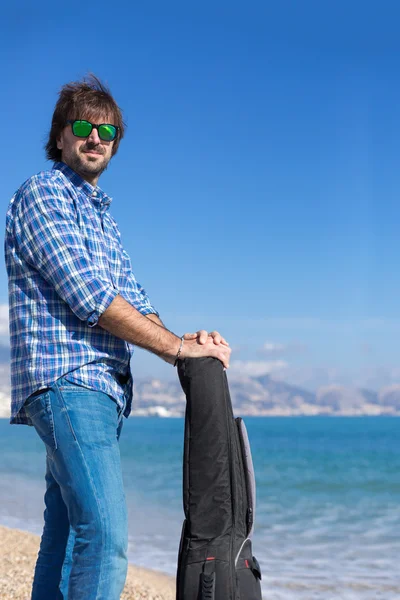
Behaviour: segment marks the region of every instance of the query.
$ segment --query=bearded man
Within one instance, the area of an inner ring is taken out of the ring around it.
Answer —
[[[123,590],[127,568],[127,517],[118,443],[124,418],[130,414],[132,397],[131,356],[135,345],[146,349],[173,365],[185,357],[213,356],[229,367],[230,347],[219,333],[202,330],[179,337],[165,327],[144,289],[136,280],[116,223],[109,211],[111,198],[97,186],[99,177],[117,151],[125,129],[120,109],[108,89],[95,76],[65,85],[61,90],[54,112],[46,150],[47,158],[54,162],[52,169],[33,176],[22,185],[11,200],[7,214],[5,253],[9,285],[12,403],[11,423],[33,425],[46,447],[46,481],[44,527],[32,590],[32,600],[118,600]]]

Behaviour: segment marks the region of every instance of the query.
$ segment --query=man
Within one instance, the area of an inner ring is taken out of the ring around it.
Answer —
[[[117,600],[123,590],[127,566],[127,520],[118,446],[123,416],[128,417],[131,408],[132,384],[130,361],[134,345],[147,349],[172,364],[185,357],[213,356],[229,367],[230,347],[218,332],[199,331],[180,338],[165,328],[145,291],[135,279],[129,257],[123,247],[117,225],[108,211],[111,200],[96,184],[117,149],[125,131],[121,112],[108,90],[94,76],[85,81],[68,84],[62,88],[55,109],[46,150],[48,159],[55,161],[52,169],[34,176],[24,183],[12,199],[7,214],[5,249],[9,287],[11,353],[12,407],[11,423],[33,425],[45,444],[47,462],[44,527],[32,591],[32,600]]]

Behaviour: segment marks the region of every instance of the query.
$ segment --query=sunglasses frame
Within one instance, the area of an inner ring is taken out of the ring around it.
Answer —
[[[118,135],[119,131],[119,127],[109,123],[94,124],[84,119],[77,119],[73,120],[67,120],[66,123],[71,125],[71,129],[74,136],[81,139],[85,139],[89,137],[93,130],[93,128],[97,130],[100,140],[104,141],[109,142],[115,141]],[[82,122],[87,123],[91,126],[90,132],[85,136],[79,136],[74,133],[73,125],[78,122]],[[99,128],[104,125],[107,126],[111,126],[115,128],[116,132],[115,137],[111,140],[104,140],[100,135]]]

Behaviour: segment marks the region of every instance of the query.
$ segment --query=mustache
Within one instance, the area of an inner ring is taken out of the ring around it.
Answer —
[[[85,144],[85,145],[81,147],[81,151],[83,152],[92,150],[102,155],[104,155],[104,151],[100,144],[88,143]]]

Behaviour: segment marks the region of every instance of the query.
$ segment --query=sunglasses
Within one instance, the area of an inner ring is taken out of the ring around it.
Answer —
[[[111,124],[94,124],[88,121],[84,120],[67,120],[67,124],[71,124],[73,134],[77,137],[83,138],[87,138],[91,133],[94,127],[98,131],[98,135],[101,140],[106,141],[113,141],[117,136],[119,127]]]

